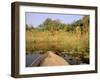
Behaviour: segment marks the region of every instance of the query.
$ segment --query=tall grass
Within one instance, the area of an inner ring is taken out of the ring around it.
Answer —
[[[56,50],[70,52],[76,52],[89,53],[89,34],[87,33],[81,35],[80,33],[74,32],[70,32],[62,31],[62,30],[51,32],[53,31],[48,31],[44,30],[46,31],[34,30],[34,29],[30,31],[26,31],[26,51],[30,53],[34,51],[35,50],[45,50],[43,51],[52,50]]]

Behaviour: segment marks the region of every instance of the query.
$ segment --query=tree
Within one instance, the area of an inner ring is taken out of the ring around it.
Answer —
[[[83,26],[83,31],[84,33],[88,32],[89,28],[89,24],[90,20],[89,22],[89,16],[87,15],[88,16],[84,16],[82,20]]]
[[[38,26],[38,29],[47,30],[55,30],[59,31],[57,30],[70,31],[75,31],[76,27],[79,26],[81,31],[81,33],[85,33],[88,32],[89,28],[89,16],[85,16],[81,19],[73,22],[74,23],[68,24],[63,23],[59,20],[53,20],[49,18],[46,19],[43,23]]]
[[[35,28],[31,25],[26,24],[26,30],[30,30],[29,31]]]

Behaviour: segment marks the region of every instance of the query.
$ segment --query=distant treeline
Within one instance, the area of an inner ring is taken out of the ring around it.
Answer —
[[[37,27],[35,27],[31,25],[26,24],[26,30],[36,29],[44,31],[45,30],[57,30],[57,31],[61,30],[70,32],[71,30],[71,32],[76,30],[77,26],[78,27],[80,31],[81,29],[81,32],[88,32],[89,28],[89,16],[88,15],[84,16],[82,19],[72,22],[74,23],[68,24],[63,23],[59,20],[53,20],[49,18],[48,18],[41,24]]]

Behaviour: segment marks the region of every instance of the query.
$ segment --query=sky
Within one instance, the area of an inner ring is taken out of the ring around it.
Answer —
[[[53,20],[60,20],[61,22],[66,24],[71,23],[80,19],[83,19],[81,18],[85,15],[73,14],[57,14],[51,13],[53,14],[49,13],[38,13],[30,12],[26,12],[25,14],[25,18],[26,24],[31,25],[35,27],[36,27],[41,24],[48,18],[52,19]]]

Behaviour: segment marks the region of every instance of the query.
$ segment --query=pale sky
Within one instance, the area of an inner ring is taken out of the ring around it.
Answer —
[[[60,14],[46,13],[36,13],[32,12],[34,13],[30,12],[26,12],[25,15],[26,24],[33,25],[35,27],[36,27],[41,24],[48,18],[52,19],[53,20],[59,20],[63,23],[67,23],[65,24],[70,23],[71,23],[80,19],[83,19],[81,18],[85,15],[73,14]]]

